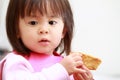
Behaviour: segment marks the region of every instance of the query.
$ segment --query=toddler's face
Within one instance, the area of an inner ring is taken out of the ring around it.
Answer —
[[[20,18],[19,27],[19,39],[20,37],[26,47],[32,51],[39,53],[41,53],[52,54],[54,50],[59,44],[60,43],[62,38],[63,38],[65,34],[64,25],[62,18],[60,16],[48,15],[44,15],[44,16],[37,14],[38,15],[25,16],[24,18]]]

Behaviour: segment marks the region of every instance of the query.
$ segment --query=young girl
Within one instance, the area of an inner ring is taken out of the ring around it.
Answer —
[[[73,16],[70,5],[68,1],[69,0],[10,0],[10,2],[8,8],[6,19],[6,26],[8,38],[13,48],[13,51],[6,56],[1,62],[0,69],[0,73],[1,80],[93,80],[92,74],[90,72],[82,63],[81,54],[71,52],[71,49],[70,49],[73,32],[74,21],[73,20]],[[63,58],[61,54],[66,53],[67,56]],[[59,51],[60,54],[57,53]]]

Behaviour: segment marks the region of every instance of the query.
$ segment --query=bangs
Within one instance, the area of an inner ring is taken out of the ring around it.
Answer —
[[[64,17],[66,9],[65,11],[65,4],[66,3],[62,2],[62,0],[24,0],[24,5],[22,2],[23,6],[20,6],[24,8],[20,8],[21,10],[21,14],[19,15],[23,18],[26,16],[36,15],[36,12],[39,12],[41,16],[42,15],[51,15]]]

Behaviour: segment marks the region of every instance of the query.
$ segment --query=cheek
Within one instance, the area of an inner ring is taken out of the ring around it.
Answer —
[[[21,30],[21,31],[19,35],[19,39],[20,37],[21,39],[22,40],[24,44],[29,42],[34,41],[34,40],[36,36],[35,34],[34,36],[34,32],[29,30]]]
[[[63,38],[63,36],[62,32],[57,33],[54,37],[54,41],[58,44],[60,43],[62,38]]]
[[[55,39],[53,41],[55,47],[60,46],[58,45],[62,42],[61,41],[62,38],[57,36],[56,38],[55,36]]]
[[[61,39],[64,37],[63,30],[64,29],[58,29],[55,31],[54,31],[53,35],[54,34],[56,38]]]
[[[56,36],[60,38],[60,39],[64,38],[66,31],[66,29],[64,29],[63,25],[54,31],[52,32],[56,32],[54,34],[56,33]]]

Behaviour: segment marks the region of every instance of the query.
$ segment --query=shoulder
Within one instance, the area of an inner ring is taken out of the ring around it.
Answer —
[[[13,63],[20,62],[23,61],[21,62],[26,62],[27,61],[23,56],[15,54],[14,52],[10,52],[12,53],[8,53],[5,58],[6,62]]]
[[[12,68],[16,68],[20,66],[23,66],[27,68],[32,70],[31,64],[29,63],[27,59],[26,60],[23,56],[19,55],[13,53],[15,52],[10,52],[12,53],[8,53],[4,59],[5,60],[4,67],[9,68],[14,67]]]

